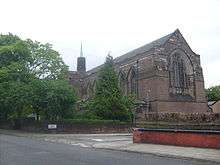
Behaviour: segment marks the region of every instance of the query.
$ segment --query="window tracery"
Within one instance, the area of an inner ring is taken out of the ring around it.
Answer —
[[[169,73],[170,88],[170,92],[174,94],[187,95],[193,95],[194,85],[194,79],[193,68],[191,62],[188,57],[185,53],[180,51],[177,51],[173,53],[170,58]]]
[[[126,77],[124,72],[122,71],[120,71],[119,74],[118,78],[119,80],[119,85],[123,94],[125,94],[126,90]]]
[[[128,89],[129,93],[136,95],[137,93],[137,73],[135,67],[131,67],[128,73],[128,79],[127,77],[128,81]]]

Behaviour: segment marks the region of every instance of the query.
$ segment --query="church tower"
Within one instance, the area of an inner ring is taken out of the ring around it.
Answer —
[[[82,42],[81,44],[80,57],[77,58],[77,72],[83,73],[86,72],[86,60],[84,56],[83,58]]]

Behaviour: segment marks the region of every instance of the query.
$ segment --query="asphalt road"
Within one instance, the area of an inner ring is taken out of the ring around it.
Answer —
[[[119,151],[105,150],[101,149],[85,148],[78,146],[74,146],[66,144],[61,144],[48,142],[37,139],[31,139],[31,138],[0,134],[0,165],[124,165],[122,164],[131,165],[140,165],[144,164],[149,165],[205,165],[213,163],[199,161],[195,160],[187,160],[171,158],[162,157],[151,155],[146,154],[132,153]]]

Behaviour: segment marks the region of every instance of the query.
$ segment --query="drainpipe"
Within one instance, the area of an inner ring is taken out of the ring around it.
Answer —
[[[139,60],[136,61],[137,67],[137,75],[136,79],[137,87],[136,86],[137,94],[137,100],[139,100],[139,82],[138,84],[139,80],[138,82],[139,76]]]

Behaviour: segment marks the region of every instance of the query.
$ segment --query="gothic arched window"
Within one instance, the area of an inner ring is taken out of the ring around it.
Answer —
[[[94,80],[92,85],[93,93],[95,93],[96,89],[96,80]]]
[[[87,94],[88,98],[91,98],[92,97],[94,92],[92,86],[91,82],[89,82],[87,86]]]
[[[118,75],[119,85],[123,94],[125,94],[126,90],[126,77],[124,72],[122,71],[120,71]]]
[[[171,55],[169,63],[169,76],[171,93],[178,94],[183,94],[181,95],[189,94],[190,92],[189,90],[191,89],[191,91],[194,89],[192,81],[194,81],[193,71],[193,68],[191,62],[188,57],[185,53],[180,51],[177,51],[172,54]],[[193,94],[193,92],[190,93]],[[192,78],[193,76],[193,79],[190,78]]]
[[[135,67],[132,66],[129,70],[127,78],[128,82],[127,81],[128,86],[127,84],[128,89],[128,93],[129,91],[131,94],[135,94],[136,96],[137,92],[137,73]]]

